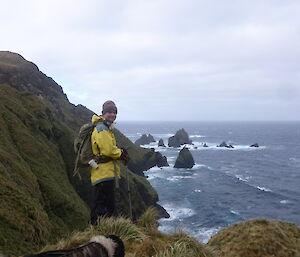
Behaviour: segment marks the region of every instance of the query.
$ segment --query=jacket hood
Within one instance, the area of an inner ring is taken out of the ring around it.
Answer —
[[[92,117],[92,123],[101,122],[103,122],[105,119],[101,116],[95,115],[95,113]],[[109,128],[112,129],[114,128],[114,124],[112,124],[114,123],[110,124]]]
[[[92,117],[92,123],[95,123],[101,121],[99,122],[106,120],[101,116],[99,116],[94,114]]]

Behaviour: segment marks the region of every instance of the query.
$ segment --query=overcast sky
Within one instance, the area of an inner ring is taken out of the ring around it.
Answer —
[[[42,0],[1,1],[0,30],[0,50],[7,50],[19,53],[25,58],[37,64],[41,71],[51,77],[62,86],[70,101],[75,104],[80,103],[100,114],[102,103],[106,100],[110,99],[115,101],[119,109],[118,120],[300,120],[300,0],[278,0],[219,0],[158,0],[106,0]]]

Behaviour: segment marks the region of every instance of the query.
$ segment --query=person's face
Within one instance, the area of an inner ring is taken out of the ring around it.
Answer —
[[[107,113],[103,114],[104,119],[108,120],[110,122],[114,122],[116,118],[116,113],[112,112],[105,112]]]

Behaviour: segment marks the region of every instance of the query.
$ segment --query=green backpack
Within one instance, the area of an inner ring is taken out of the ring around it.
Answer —
[[[96,158],[92,151],[91,138],[92,133],[97,124],[95,123],[89,122],[91,123],[84,124],[80,129],[78,136],[75,138],[74,143],[74,150],[76,155],[74,171],[73,177],[77,174],[81,180],[81,177],[79,173],[79,169],[89,167],[89,161]]]
[[[78,175],[81,180],[81,177],[79,171],[80,168],[85,168],[90,167],[89,163],[91,160],[95,160],[98,164],[100,163],[104,163],[112,160],[112,158],[105,156],[97,156],[93,154],[92,148],[91,137],[94,129],[97,125],[97,123],[95,123],[89,122],[91,123],[84,124],[80,129],[78,136],[75,138],[74,143],[74,149],[76,156],[73,176]]]

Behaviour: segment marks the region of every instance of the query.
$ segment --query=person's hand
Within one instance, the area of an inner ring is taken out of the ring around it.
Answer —
[[[129,157],[127,150],[122,148],[121,151],[122,149],[121,157],[120,155],[120,160],[122,160],[126,166],[127,164],[128,163],[130,158]]]

